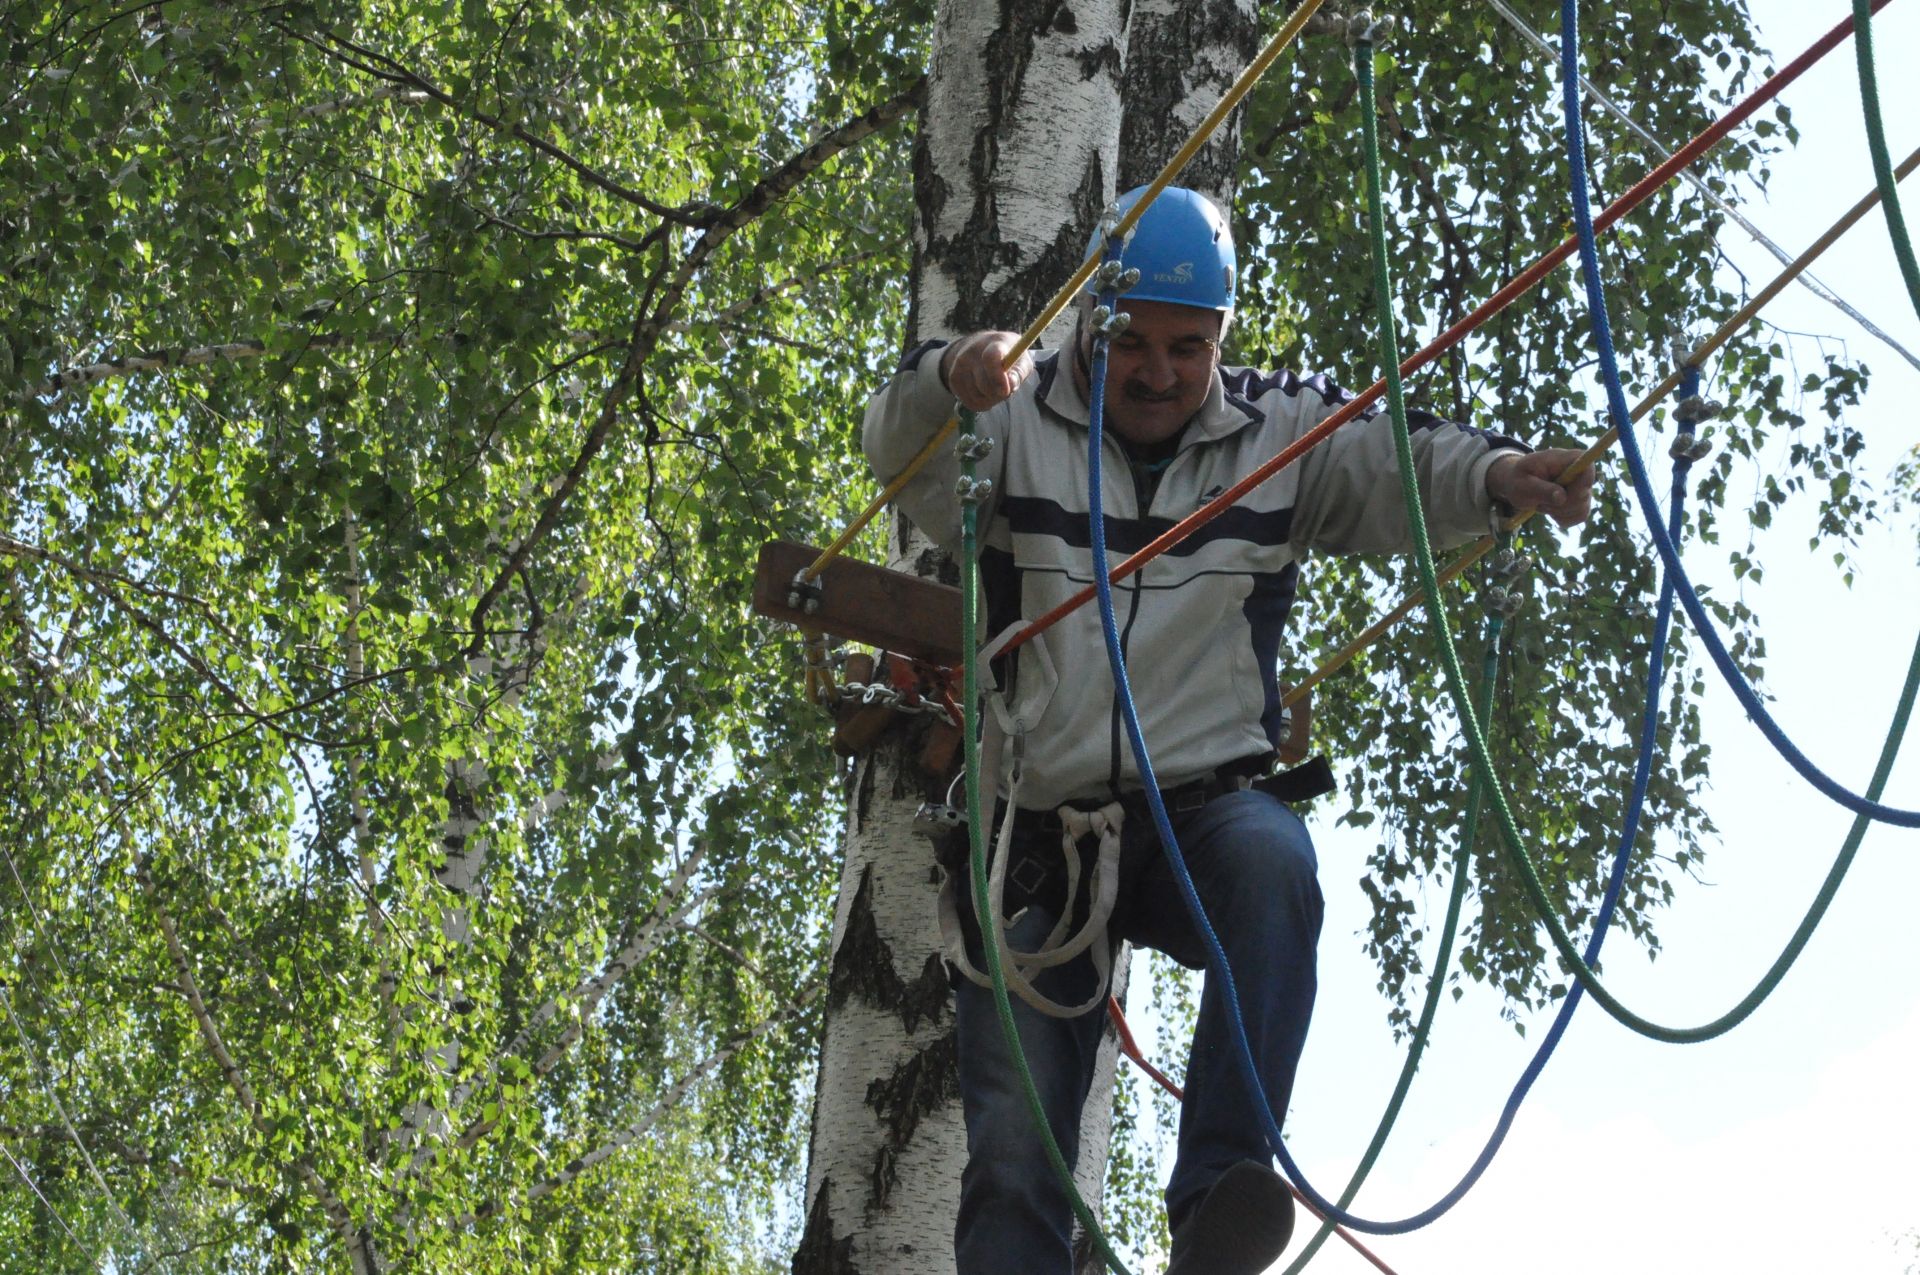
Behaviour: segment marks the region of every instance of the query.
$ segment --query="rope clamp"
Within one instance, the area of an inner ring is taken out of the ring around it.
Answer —
[[[1672,459],[1682,464],[1692,464],[1706,457],[1712,450],[1712,444],[1709,438],[1697,435],[1689,428],[1676,435],[1669,449],[1669,454]]]
[[[1344,33],[1345,41],[1350,48],[1362,43],[1372,45],[1392,34],[1397,24],[1394,15],[1384,15],[1376,20],[1371,9],[1362,8],[1347,18]]]
[[[955,444],[955,454],[962,461],[977,462],[986,458],[993,450],[995,443],[991,436],[973,433],[961,434]]]
[[[991,498],[994,483],[989,479],[979,479],[963,476],[955,482],[955,495],[962,505],[976,506]]]
[[[1096,269],[1093,278],[1094,291],[1101,294],[1116,294],[1129,290],[1140,282],[1141,274],[1137,268],[1125,267],[1120,260],[1106,260]]]
[[[1676,405],[1675,418],[1682,426],[1691,427],[1719,418],[1727,410],[1722,402],[1695,395],[1682,400]],[[1689,427],[1687,434],[1693,432]]]
[[[1095,307],[1091,319],[1091,326],[1094,332],[1110,338],[1118,335],[1126,330],[1130,326],[1131,316],[1123,311],[1116,311],[1106,304]]]
[[[819,579],[808,579],[803,571],[796,574],[790,585],[787,601],[788,608],[801,611],[810,615],[819,613],[824,595]]]
[[[1491,566],[1492,573],[1502,581],[1516,581],[1530,571],[1533,565],[1529,556],[1518,553],[1509,547],[1504,547],[1496,554]]]
[[[1482,605],[1490,614],[1505,618],[1510,618],[1518,613],[1526,604],[1526,595],[1517,590],[1497,585],[1488,590],[1483,597]]]

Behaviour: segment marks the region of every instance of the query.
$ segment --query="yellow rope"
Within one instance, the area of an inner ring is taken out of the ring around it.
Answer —
[[[1859,202],[1716,331],[1682,359],[1682,367],[1698,365],[1723,346],[1828,249],[1881,201],[1878,188]],[[1295,704],[1315,686],[1376,642],[1424,601],[1424,593],[1416,588],[1392,610],[1343,647],[1306,678],[1289,689],[1282,698],[1283,707]],[[1557,480],[1564,486],[1587,469],[1619,439],[1618,430],[1612,428],[1574,460]],[[1493,548],[1496,540],[1489,535],[1476,542],[1438,574],[1438,582],[1443,584],[1456,578]],[[1630,420],[1636,424],[1680,385],[1683,371],[1675,368],[1631,411]],[[1896,179],[1905,179],[1920,163],[1920,149],[1916,149],[1896,170]],[[1508,519],[1504,525],[1509,532],[1534,517],[1538,510],[1525,510]]]
[[[1287,47],[1297,38],[1324,0],[1304,0],[1259,54],[1248,64],[1220,100],[1148,186],[1143,196],[1122,216],[1113,233],[1123,237],[1131,231],[1154,200],[1173,181]],[[800,575],[800,583],[811,583],[820,574],[924,466],[957,429],[959,419],[954,414],[909,463]],[[1003,360],[1003,370],[1010,370],[1065,308],[1090,277],[1104,254],[1098,245],[1021,336]]]

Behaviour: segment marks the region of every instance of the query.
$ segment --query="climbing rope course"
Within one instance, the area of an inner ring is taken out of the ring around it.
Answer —
[[[1490,1164],[1582,1000],[1589,995],[1632,1032],[1671,1044],[1707,1041],[1743,1022],[1777,988],[1821,922],[1873,822],[1920,828],[1920,812],[1881,803],[1920,689],[1919,640],[1865,794],[1854,793],[1811,762],[1771,715],[1733,659],[1680,559],[1689,469],[1708,453],[1703,427],[1720,409],[1700,396],[1704,365],[1792,282],[1801,281],[1914,360],[1855,310],[1806,274],[1813,262],[1878,205],[1916,311],[1920,315],[1920,272],[1901,209],[1897,184],[1920,165],[1920,149],[1893,165],[1880,116],[1871,37],[1872,16],[1893,0],[1855,0],[1847,17],[1595,216],[1588,197],[1581,89],[1625,120],[1581,75],[1577,0],[1562,0],[1558,51],[1572,234],[1419,351],[1402,360],[1392,301],[1373,65],[1375,41],[1384,26],[1365,11],[1345,21],[1359,106],[1380,379],[1230,488],[1117,565],[1109,559],[1102,499],[1102,447],[1109,345],[1124,327],[1122,249],[1134,225],[1322,5],[1304,0],[1133,206],[1103,221],[1093,250],[1002,361],[1008,370],[1090,281],[1096,294],[1089,373],[1088,488],[1092,585],[980,649],[979,508],[991,490],[975,471],[990,442],[976,432],[971,412],[956,412],[868,508],[796,578],[796,587],[809,584],[958,432],[962,544],[962,698],[965,799],[971,895],[999,1023],[1052,1170],[1108,1267],[1127,1271],[1074,1182],[1025,1060],[1010,994],[1009,971],[1038,956],[1011,951],[1000,919],[993,870],[1004,870],[1005,850],[990,864],[987,781],[1000,779],[999,744],[983,750],[981,660],[1014,650],[1091,601],[1098,611],[1118,708],[1154,828],[1206,954],[1206,971],[1224,1006],[1240,1078],[1254,1099],[1268,1146],[1322,1226],[1287,1271],[1299,1275],[1335,1229],[1381,1271],[1389,1269],[1345,1230],[1397,1235],[1427,1225],[1465,1197]],[[1335,1201],[1314,1188],[1289,1153],[1254,1060],[1231,968],[1189,872],[1157,781],[1130,684],[1111,590],[1383,399],[1391,427],[1418,584],[1402,602],[1285,695],[1290,705],[1492,552],[1478,703],[1471,694],[1444,606],[1427,607],[1430,635],[1465,744],[1471,782],[1442,935],[1401,1073],[1359,1164]],[[1517,607],[1524,562],[1511,541],[1533,510],[1506,519],[1442,570],[1435,563],[1414,463],[1402,381],[1438,359],[1577,254],[1611,427],[1560,476],[1565,485],[1618,442],[1662,569],[1634,767],[1604,897],[1584,949],[1577,946],[1556,914],[1494,764],[1486,737],[1507,616]],[[1819,891],[1785,946],[1752,989],[1724,1014],[1692,1028],[1658,1024],[1625,1007],[1594,972],[1629,874],[1657,755],[1663,675],[1675,609],[1685,612],[1697,637],[1755,727],[1808,784],[1856,816]],[[1741,223],[1785,263],[1783,271],[1698,345],[1676,349],[1675,368],[1633,408],[1629,408],[1609,325],[1598,237],[1659,190],[1686,168],[1853,35],[1875,188],[1793,261],[1742,218]],[[1348,1211],[1387,1143],[1426,1047],[1452,959],[1475,845],[1486,817],[1492,818],[1512,868],[1573,982],[1551,1026],[1512,1089],[1482,1150],[1455,1185],[1429,1207],[1398,1220],[1368,1220]],[[1633,427],[1678,390],[1672,476],[1664,515]],[[809,632],[809,695],[834,700],[833,659],[824,635]],[[1109,1006],[1126,1052],[1172,1093],[1179,1088],[1142,1058],[1116,1002]],[[1499,0],[1489,3],[1537,45],[1551,47]],[[1008,768],[1017,792],[1023,742],[1016,734]],[[876,682],[856,685],[869,703],[889,692]]]

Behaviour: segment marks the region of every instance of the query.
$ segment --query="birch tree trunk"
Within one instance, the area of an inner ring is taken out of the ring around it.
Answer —
[[[986,328],[1022,330],[1079,263],[1090,229],[1115,193],[1157,170],[1219,94],[1254,50],[1253,4],[1206,0],[1009,1],[998,5],[942,0],[936,19],[929,84],[915,151],[915,251],[907,345]],[[897,729],[857,763],[850,783],[843,873],[835,917],[833,960],[811,1138],[805,1231],[792,1265],[794,1275],[936,1275],[953,1270],[952,1231],[965,1148],[957,1083],[951,998],[938,950],[932,850],[911,828],[918,803],[943,798],[915,768],[916,732]],[[1097,1210],[1107,1161],[1117,1046],[1109,1032],[1083,1118],[1077,1179]],[[903,518],[896,517],[890,541],[891,567],[956,582],[956,566]],[[1237,131],[1201,155],[1200,186],[1230,206]],[[1041,341],[1057,347],[1070,331],[1071,311]],[[1137,155],[1118,156],[1123,129],[1136,136]],[[1115,993],[1125,996],[1125,958],[1116,967]],[[1100,1269],[1083,1242],[1079,1269]]]

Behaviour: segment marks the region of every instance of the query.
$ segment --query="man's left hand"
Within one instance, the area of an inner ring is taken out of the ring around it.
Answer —
[[[1540,510],[1564,528],[1586,522],[1591,512],[1591,493],[1597,471],[1590,465],[1561,486],[1561,475],[1584,454],[1576,449],[1547,449],[1528,453],[1508,452],[1500,456],[1486,472],[1486,488],[1492,498],[1504,501],[1516,510]]]

